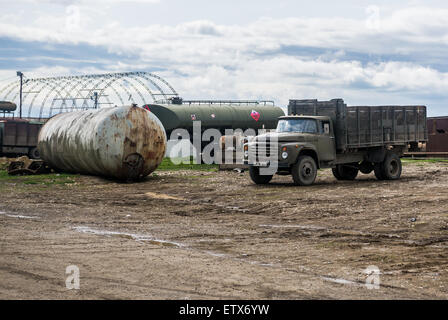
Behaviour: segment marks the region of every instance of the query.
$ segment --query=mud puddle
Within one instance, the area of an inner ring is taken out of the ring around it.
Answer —
[[[151,244],[172,247],[184,247],[184,245],[180,243],[164,240],[154,238],[150,235],[146,235],[130,233],[114,231],[100,230],[84,226],[73,227],[73,229],[81,233],[84,233],[105,236],[116,237],[120,237],[134,240],[140,242],[146,242]]]
[[[0,211],[0,215],[6,216],[7,217],[23,219],[39,219],[41,218],[37,216],[33,216],[19,215],[13,214]]]

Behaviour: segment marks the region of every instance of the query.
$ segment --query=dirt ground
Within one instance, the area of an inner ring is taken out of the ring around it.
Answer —
[[[30,184],[6,179],[0,182],[0,299],[394,299],[398,298],[448,299],[448,163],[413,163],[405,164],[401,181],[377,181],[372,174],[360,176],[356,181],[338,182],[328,170],[320,171],[316,184],[310,187],[294,187],[289,176],[277,176],[269,186],[257,186],[250,181],[247,173],[196,171],[159,171],[144,181],[132,184],[120,183],[97,177],[75,176],[70,183]],[[80,269],[80,290],[66,289],[66,268],[74,264]],[[365,284],[368,275],[363,271],[370,266],[379,267],[380,289],[369,289]]]

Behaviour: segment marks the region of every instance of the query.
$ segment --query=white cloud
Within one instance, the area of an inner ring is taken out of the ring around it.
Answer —
[[[0,19],[0,36],[27,41],[38,41],[52,43],[88,44],[107,48],[112,53],[138,56],[132,64],[123,60],[109,66],[106,71],[120,71],[158,65],[171,70],[164,73],[180,93],[195,98],[261,98],[274,99],[285,105],[290,97],[317,97],[323,99],[341,97],[358,101],[362,96],[361,92],[369,92],[364,97],[365,103],[394,98],[398,95],[409,100],[412,95],[422,94],[426,95],[435,94],[448,97],[448,62],[439,62],[448,55],[448,9],[420,6],[387,11],[375,16],[375,29],[364,19],[335,17],[325,18],[294,17],[281,19],[263,18],[244,24],[219,24],[205,19],[169,25],[154,24],[126,26],[98,9],[105,1],[68,1],[64,4],[76,5],[80,15],[77,27],[67,29],[67,20],[73,12],[66,12],[64,5],[57,12],[45,11],[31,18],[29,12],[13,14],[7,11]],[[326,52],[318,53],[308,52],[300,47],[325,48]],[[285,52],[285,47],[297,47],[295,55]],[[429,65],[445,63],[445,71]],[[107,1],[111,5],[128,2],[124,0]],[[371,60],[369,55],[380,55],[379,61]],[[139,0],[143,3],[155,3],[151,1]],[[83,52],[78,53],[82,61]],[[69,73],[75,70],[65,70]]]

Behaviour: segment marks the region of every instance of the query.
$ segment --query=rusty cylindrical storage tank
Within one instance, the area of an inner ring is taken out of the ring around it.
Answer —
[[[39,133],[38,148],[42,158],[53,167],[62,171],[105,176],[125,180],[138,179],[146,176],[155,170],[161,162],[164,156],[166,147],[166,136],[164,128],[159,119],[149,112],[135,106],[123,106],[110,108],[64,113],[59,114],[48,120]]]

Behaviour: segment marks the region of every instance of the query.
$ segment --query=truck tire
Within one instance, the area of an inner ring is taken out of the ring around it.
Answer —
[[[402,170],[402,165],[401,160],[397,154],[390,152],[386,156],[382,163],[375,163],[374,168],[375,175],[378,180],[396,180],[400,178]]]
[[[258,167],[251,166],[249,169],[249,173],[251,178],[254,183],[259,184],[268,184],[272,179],[273,175],[260,175],[260,168]]]
[[[333,174],[338,180],[353,180],[357,177],[359,170],[359,169],[353,166],[347,165],[337,165],[336,168],[332,168]]]
[[[313,184],[317,176],[317,166],[315,161],[312,157],[308,156],[299,156],[297,163],[293,166],[291,171],[293,179],[295,185],[307,186]]]
[[[28,155],[30,159],[38,159],[40,158],[40,154],[37,148],[35,147],[30,149]]]
[[[373,170],[374,172],[374,167],[373,163],[367,161],[363,161],[359,166],[359,171],[364,174],[370,174]]]
[[[340,175],[338,170],[336,169],[338,168],[332,168],[332,172],[334,176],[337,180],[342,180],[342,179],[341,175]]]
[[[382,164],[382,176],[383,176],[385,180],[397,180],[400,178],[402,171],[402,165],[400,157],[395,153],[392,152],[387,154],[385,159],[383,163]]]
[[[382,163],[375,163],[374,166],[374,171],[375,177],[379,180],[383,180],[387,179],[383,176],[383,168]]]

